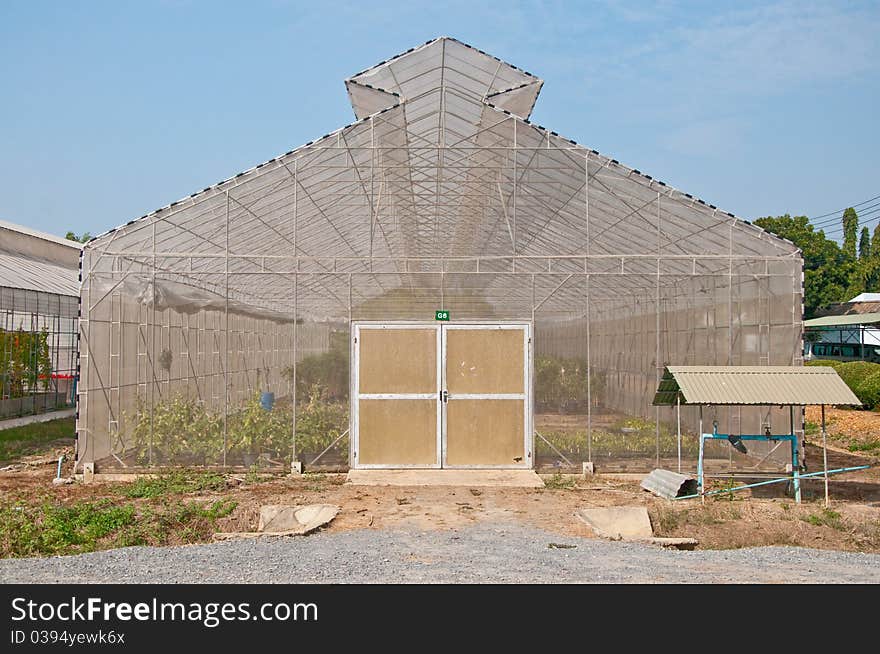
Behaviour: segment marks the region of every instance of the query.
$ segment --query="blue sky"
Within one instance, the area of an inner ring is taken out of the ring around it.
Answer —
[[[137,217],[353,121],[342,79],[435,36],[450,35],[521,67],[546,80],[533,115],[534,121],[744,218],[787,213],[818,216],[880,195],[880,4],[873,2],[569,2],[286,2],[111,1],[53,2],[32,1],[0,3],[0,218],[61,235],[69,229],[97,233]],[[880,220],[880,211],[866,217],[872,227]]]

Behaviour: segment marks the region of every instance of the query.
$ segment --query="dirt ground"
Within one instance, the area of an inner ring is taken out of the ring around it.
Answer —
[[[826,428],[829,445],[848,451],[852,449],[865,451],[870,454],[880,456],[880,412],[873,411],[842,409],[831,407],[826,407]],[[821,407],[811,406],[805,408],[805,417],[808,423],[813,423],[815,427],[808,425],[808,437],[817,443],[821,444],[821,434],[818,429],[821,422]]]
[[[542,475],[549,487],[541,489],[444,487],[368,487],[345,484],[345,474],[312,474],[270,477],[257,481],[244,475],[228,475],[226,490],[184,495],[184,499],[210,502],[222,498],[236,501],[236,509],[216,525],[222,531],[255,531],[261,504],[335,503],[342,508],[337,518],[324,529],[336,531],[407,526],[424,530],[457,528],[481,521],[516,521],[562,535],[593,537],[590,529],[573,515],[579,508],[595,506],[639,505],[648,507],[656,535],[698,538],[700,549],[722,549],[776,544],[851,551],[880,552],[880,467],[863,471],[833,476],[830,481],[831,511],[824,510],[822,480],[804,481],[804,502],[797,506],[781,484],[706,499],[705,505],[698,500],[671,501],[660,499],[642,490],[634,476],[595,475],[587,478],[579,475]],[[67,503],[119,496],[120,482],[52,486],[57,456],[64,448],[47,455],[26,457],[9,469],[0,470],[0,499]],[[829,454],[829,468],[877,463],[879,459],[834,449]],[[807,453],[810,470],[821,469],[821,450],[811,445]],[[715,488],[742,481],[712,480]]]

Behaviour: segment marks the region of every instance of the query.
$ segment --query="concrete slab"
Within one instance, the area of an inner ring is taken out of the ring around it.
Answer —
[[[261,507],[258,528],[259,532],[287,534],[305,534],[333,520],[340,510],[340,506],[328,504],[313,504],[300,506],[278,505],[265,505]]]
[[[346,483],[354,485],[375,486],[450,486],[473,487],[513,487],[536,488],[544,487],[544,481],[532,470],[501,470],[497,469],[473,470],[399,469],[391,470],[381,469],[353,470],[348,473]]]
[[[582,509],[577,512],[576,516],[591,527],[597,536],[617,540],[645,540],[653,537],[653,532],[646,507],[605,507],[597,508]]]
[[[63,418],[73,417],[77,414],[75,409],[67,409],[65,410],[55,411],[9,419],[0,421],[0,431],[29,424],[40,423]],[[71,437],[74,435],[71,432]]]

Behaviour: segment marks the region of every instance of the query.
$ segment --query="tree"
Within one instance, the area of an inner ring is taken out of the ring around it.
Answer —
[[[875,227],[871,241],[871,245],[870,254],[871,258],[875,260],[880,260],[880,222]]]
[[[850,258],[844,253],[836,242],[827,238],[822,230],[816,231],[806,216],[793,217],[787,214],[779,217],[764,217],[754,220],[755,224],[772,233],[792,241],[801,249],[804,257],[805,285],[804,309],[806,318],[813,317],[818,309],[829,304],[848,300],[854,290],[856,294],[865,283],[861,274],[861,267],[854,257]]]
[[[66,239],[82,243],[86,243],[93,239],[89,232],[85,232],[79,237],[72,231],[68,231],[65,236]]]
[[[853,207],[851,207],[845,210],[842,218],[843,234],[843,252],[854,259],[856,258],[856,242],[858,231],[858,216]]]
[[[860,261],[865,262],[871,257],[871,235],[868,226],[863,226],[860,235],[858,250]]]

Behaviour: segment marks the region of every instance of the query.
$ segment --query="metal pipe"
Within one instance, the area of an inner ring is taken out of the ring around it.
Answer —
[[[61,478],[61,473],[63,461],[65,457],[62,453],[58,460],[56,478]]]
[[[825,472],[824,479],[825,507],[828,508],[829,504],[829,492],[828,473],[827,450],[827,438],[825,414],[825,405],[821,404],[821,424],[823,443],[823,468]]]
[[[703,498],[712,495],[725,493],[729,493],[750,488],[793,480],[796,478],[792,477],[784,477],[741,486],[729,489],[722,489],[703,493],[699,493],[673,498],[677,500],[686,499],[691,499],[699,497]],[[873,467],[870,465],[864,465],[862,466],[843,468],[800,475],[800,479],[817,476],[847,472],[867,469]]]
[[[677,445],[678,467],[678,473],[681,474],[681,424],[680,401],[680,393],[676,397],[676,408],[677,430]]]

